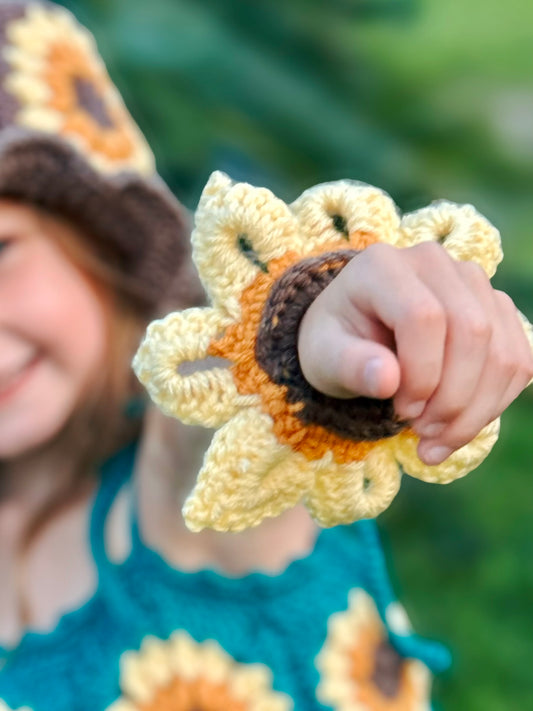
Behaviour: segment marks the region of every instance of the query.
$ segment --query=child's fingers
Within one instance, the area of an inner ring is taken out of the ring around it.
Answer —
[[[386,245],[372,245],[351,261],[339,275],[320,295],[305,314],[299,334],[299,355],[304,375],[313,386],[327,394],[339,397],[367,396],[383,398],[394,396],[395,410],[400,417],[414,421],[415,430],[421,435],[420,452],[428,463],[437,463],[468,442],[486,425],[501,413],[533,376],[533,357],[514,305],[507,296],[493,290],[486,275],[474,264],[455,262],[438,244],[424,243],[402,250]],[[429,455],[427,450],[440,446],[440,453]]]
[[[444,429],[435,436],[422,436],[419,447],[419,455],[429,465],[439,464],[453,452],[471,441],[481,430],[486,424],[495,419],[509,403],[502,400],[504,393],[508,390],[509,380],[503,376],[491,362],[479,381],[470,405],[460,412],[456,418],[446,425]]]
[[[508,340],[516,357],[518,364],[508,389],[503,397],[503,402],[507,403],[502,407],[502,411],[508,406],[533,379],[533,346],[525,332],[523,320],[512,300],[506,293],[496,290],[495,297],[501,309],[502,317],[508,328]]]
[[[489,353],[489,345],[493,336],[493,330],[501,328],[489,280],[479,266],[472,263],[454,263],[446,254],[441,269],[432,271],[431,287],[447,313],[447,337],[441,379],[422,416],[414,424],[415,431],[421,436],[435,438],[451,423],[470,407],[483,372]]]
[[[419,455],[429,464],[438,464],[454,451],[469,442],[490,422],[499,416],[528,383],[533,373],[533,361],[529,344],[526,338],[514,304],[506,294],[493,291],[494,315],[493,332],[484,368],[470,403],[439,435],[422,438],[419,448]]]
[[[439,383],[443,358],[446,333],[446,316],[442,305],[426,285],[421,281],[413,267],[407,250],[398,250],[382,245],[373,245],[350,263],[351,273],[345,270],[350,279],[348,290],[350,303],[354,312],[353,320],[357,321],[357,312],[362,312],[370,319],[380,322],[394,333],[397,356],[401,371],[400,389],[395,397],[395,409],[402,418],[410,419],[420,415],[427,401]]]

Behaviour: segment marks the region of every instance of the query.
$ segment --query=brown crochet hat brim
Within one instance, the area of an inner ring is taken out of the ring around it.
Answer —
[[[108,176],[91,167],[75,149],[62,139],[55,136],[13,127],[3,131],[0,140],[0,196],[27,202],[62,216],[79,226],[100,258],[119,269],[124,278],[120,284],[134,304],[149,316],[157,313],[162,304],[174,301],[178,304],[185,305],[201,302],[201,289],[190,259],[190,223],[186,211],[158,177],[148,180],[134,173],[125,172]]]

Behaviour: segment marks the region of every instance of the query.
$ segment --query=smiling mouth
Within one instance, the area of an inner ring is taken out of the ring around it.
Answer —
[[[17,391],[31,374],[40,360],[40,356],[36,354],[22,364],[15,370],[0,376],[0,405]]]

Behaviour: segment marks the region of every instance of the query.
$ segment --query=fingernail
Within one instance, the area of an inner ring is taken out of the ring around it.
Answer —
[[[430,423],[426,425],[421,427],[415,425],[415,431],[421,436],[429,439],[433,439],[439,436],[444,430],[446,426],[446,423]]]
[[[382,366],[382,360],[379,358],[371,358],[366,364],[364,368],[363,376],[365,384],[368,390],[369,395],[374,396],[378,395],[380,387],[380,377]]]
[[[406,406],[402,411],[402,415],[407,419],[415,419],[421,415],[425,407],[426,403],[425,401],[416,401]]]
[[[434,447],[430,447],[427,451],[423,450],[423,455],[425,463],[432,465],[436,465],[441,463],[452,453],[451,449],[445,446],[438,446]]]

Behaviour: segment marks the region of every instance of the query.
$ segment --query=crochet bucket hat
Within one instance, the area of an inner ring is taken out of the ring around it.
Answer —
[[[168,297],[191,303],[198,288],[189,263],[189,226],[185,211],[155,172],[154,158],[144,138],[127,111],[98,54],[93,37],[66,9],[49,2],[1,0],[0,5],[0,196],[26,201],[67,218],[83,229],[98,256],[122,272],[126,293],[146,315],[153,315]]]

